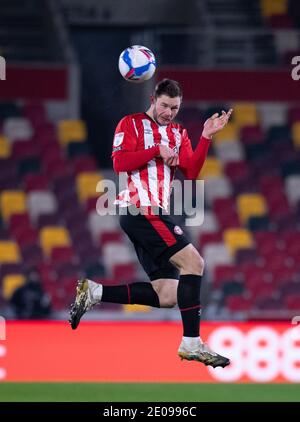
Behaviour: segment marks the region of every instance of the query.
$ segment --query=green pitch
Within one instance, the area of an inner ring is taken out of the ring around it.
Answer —
[[[247,401],[258,402],[270,401],[275,402],[284,401],[288,402],[295,401],[300,401],[300,384],[232,384],[174,383],[62,383],[18,383],[2,382],[0,385],[0,401],[7,402],[11,401],[24,402],[66,402],[70,401],[75,402],[115,402],[119,401],[140,402],[231,402]]]

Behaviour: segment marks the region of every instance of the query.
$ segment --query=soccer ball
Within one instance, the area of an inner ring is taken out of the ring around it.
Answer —
[[[136,83],[140,83],[150,79],[154,75],[156,68],[156,62],[155,57],[152,51],[146,47],[138,45],[134,45],[127,48],[120,54],[119,59],[119,70],[121,74],[127,81]]]

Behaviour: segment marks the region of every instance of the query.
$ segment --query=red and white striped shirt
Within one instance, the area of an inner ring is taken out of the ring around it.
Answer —
[[[123,207],[132,204],[138,206],[158,206],[168,210],[169,200],[176,167],[169,167],[159,155],[159,145],[164,145],[177,151],[179,155],[179,167],[184,173],[187,178],[196,179],[206,158],[210,140],[202,137],[194,153],[186,130],[178,123],[171,123],[165,126],[159,125],[144,112],[126,116],[119,123],[115,132],[112,155],[116,172],[127,171],[127,188],[118,195],[116,203]]]

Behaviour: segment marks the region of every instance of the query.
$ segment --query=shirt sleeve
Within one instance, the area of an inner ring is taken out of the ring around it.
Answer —
[[[137,135],[132,118],[129,116],[125,116],[119,123],[116,128],[113,141],[112,158],[116,156],[118,152],[123,151],[135,151],[137,147],[137,143],[138,139]]]
[[[113,166],[116,173],[133,171],[142,167],[147,164],[150,160],[159,155],[159,145],[145,150],[136,151],[138,139],[137,134],[132,119],[128,116],[127,116],[121,120],[116,129],[114,138],[112,155],[113,161]]]
[[[187,179],[196,180],[202,168],[204,163],[207,156],[208,150],[211,143],[211,140],[201,136],[197,145],[194,152],[192,148],[191,143],[186,130],[184,129],[182,133],[182,142],[180,147],[179,158],[179,167],[182,172]]]

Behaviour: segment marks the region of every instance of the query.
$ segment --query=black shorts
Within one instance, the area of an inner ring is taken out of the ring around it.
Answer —
[[[151,280],[163,278],[179,279],[179,272],[177,268],[171,264],[169,260],[174,254],[182,249],[190,243],[179,226],[174,223],[169,215],[164,215],[160,213],[156,215],[152,213],[143,213],[139,212],[136,216],[129,213],[120,216],[120,225],[133,244],[139,260],[145,271]]]

